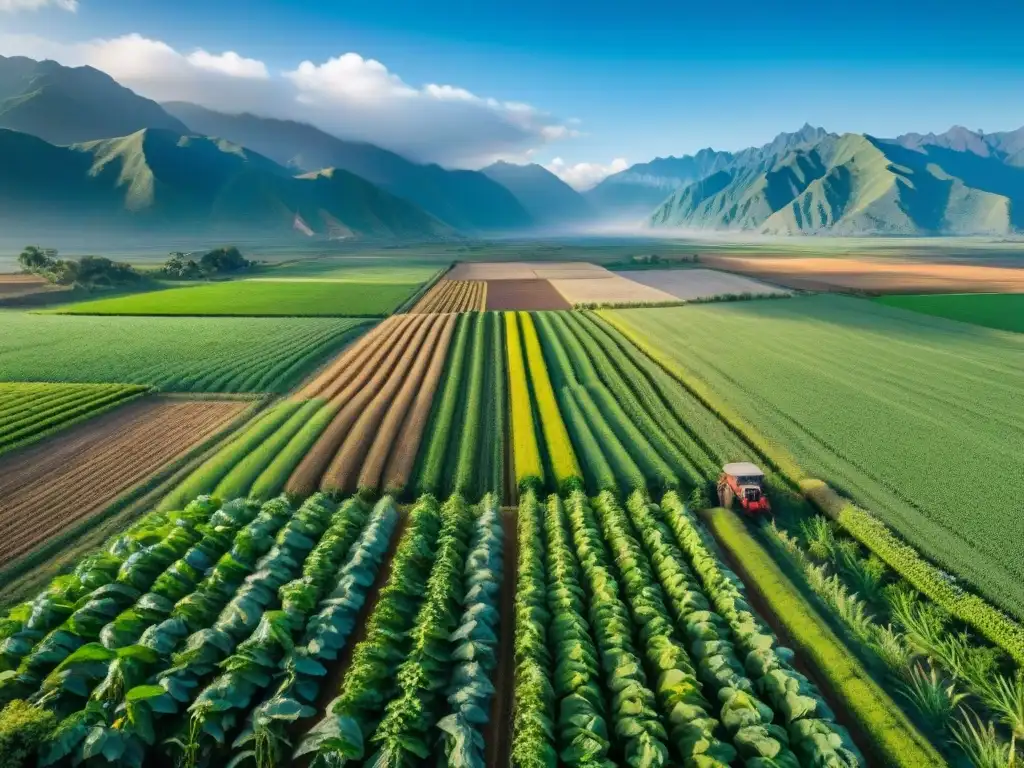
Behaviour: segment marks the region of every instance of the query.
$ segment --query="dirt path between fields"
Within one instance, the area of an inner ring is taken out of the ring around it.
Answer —
[[[514,685],[515,594],[518,558],[517,521],[517,509],[505,507],[500,510],[504,535],[503,568],[500,613],[499,643],[497,648],[498,662],[493,683],[496,690],[492,703],[489,720],[484,730],[485,756],[487,767],[508,766],[511,741]]]
[[[393,559],[409,521],[408,512],[403,512],[393,533],[376,578],[356,619],[355,626],[337,661],[328,667],[327,675],[323,678],[318,696],[313,705],[317,711],[316,716],[296,721],[290,730],[291,743],[297,745],[311,728],[323,718],[326,708],[339,694],[346,674],[351,664],[354,650],[366,638],[366,626],[377,604],[380,593],[390,578]],[[306,768],[314,755],[306,755],[293,761],[294,768]]]

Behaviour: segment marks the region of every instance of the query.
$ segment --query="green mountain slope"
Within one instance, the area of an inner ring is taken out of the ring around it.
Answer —
[[[0,58],[0,127],[31,134],[53,144],[68,144],[130,134],[145,128],[159,128],[185,133],[189,131],[182,122],[166,113],[156,102],[146,99],[123,87],[106,74],[90,67],[68,68],[51,61],[38,62],[24,57]]]
[[[103,227],[116,231],[137,230],[157,232],[294,233],[339,237],[444,237],[454,235],[453,229],[411,204],[346,171],[330,170],[299,178],[266,157],[226,141],[159,130],[144,130],[124,137],[59,147],[27,135],[0,129],[0,209],[5,230],[40,232],[40,228]]]
[[[591,204],[606,215],[621,218],[646,219],[658,205],[675,192],[720,172],[754,167],[796,149],[810,146],[827,138],[836,138],[824,129],[805,124],[799,131],[779,134],[773,141],[765,145],[732,152],[703,149],[695,154],[678,157],[658,158],[648,163],[637,164],[619,173],[610,176],[584,195]]]
[[[649,222],[654,226],[704,230],[739,230],[775,234],[824,233],[846,235],[1010,234],[1024,229],[1024,169],[1005,162],[1012,154],[996,150],[976,136],[917,137],[886,140],[848,133],[837,139],[827,138],[810,147],[795,149],[776,159],[740,166],[679,190],[654,211]],[[1012,148],[1012,137],[1000,140]]]
[[[264,118],[249,114],[225,114],[184,102],[173,102],[164,105],[165,109],[201,134],[220,137],[255,150],[283,165],[309,172],[331,167],[349,171],[396,195],[414,203],[438,218],[459,229],[487,231],[514,230],[531,226],[534,222],[523,206],[510,191],[480,172],[445,169],[437,165],[415,163],[395,153],[368,143],[342,140],[308,124],[293,121]]]
[[[536,223],[543,226],[554,226],[584,222],[595,217],[595,211],[582,195],[551,172],[537,164],[518,165],[505,162],[497,162],[480,171],[509,190],[524,207]]]

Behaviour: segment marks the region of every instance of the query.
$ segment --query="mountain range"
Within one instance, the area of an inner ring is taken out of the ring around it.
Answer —
[[[780,134],[771,142],[761,147],[744,149],[736,153],[705,148],[692,155],[677,157],[657,158],[647,163],[636,164],[625,170],[610,176],[586,193],[587,199],[598,209],[609,215],[621,218],[645,218],[674,192],[723,170],[756,163],[789,150],[814,143],[826,137],[827,131],[807,124],[797,132]]]
[[[597,213],[582,195],[548,170],[537,164],[520,165],[499,161],[483,169],[482,173],[509,190],[523,206],[537,225],[551,227],[583,223],[593,219]]]
[[[132,92],[98,69],[0,56],[0,220],[7,234],[69,225],[177,232],[238,231],[326,237],[423,239],[550,230],[602,221],[628,221],[657,228],[791,234],[885,235],[1016,234],[1024,231],[1024,130],[989,134],[956,126],[942,135],[909,133],[889,140],[861,134],[837,134],[809,125],[763,145],[732,152],[706,148],[692,155],[654,159],[613,175],[582,195],[541,166],[499,162],[475,172],[415,162],[371,143],[344,140],[309,124],[248,114],[226,114],[181,101],[162,105]]]
[[[156,128],[186,133],[190,130],[180,121],[170,115],[156,102],[141,97],[120,85],[108,75],[91,67],[64,67],[52,61],[39,62],[23,57],[0,57],[0,127],[31,134],[53,144],[68,144],[124,136],[145,128]]]
[[[163,105],[166,110],[198,133],[223,138],[261,153],[284,165],[303,171],[313,171],[327,167],[335,167],[358,175],[393,194],[414,203],[455,228],[470,231],[507,231],[528,228],[533,222],[523,205],[510,191],[484,174],[476,171],[448,170],[434,164],[416,164],[395,153],[368,143],[342,140],[308,124],[259,117],[249,114],[224,114],[191,104],[177,102]]]
[[[0,205],[8,221],[4,229],[43,230],[105,227],[115,231],[138,230],[161,232],[276,234],[293,232],[337,238],[364,237],[420,238],[453,236],[456,231],[421,209],[344,170],[332,169],[299,175],[261,155],[227,141],[162,129],[144,129],[128,136],[57,147],[29,134],[0,129]]]
[[[651,226],[693,230],[746,231],[777,235],[814,234],[853,235],[1008,235],[1024,230],[1024,129],[1012,132],[986,134],[956,127],[941,135],[908,134],[889,140],[858,134],[834,135],[815,129],[800,136],[792,134],[755,152],[739,153],[715,171],[678,189],[656,209],[649,219]]]

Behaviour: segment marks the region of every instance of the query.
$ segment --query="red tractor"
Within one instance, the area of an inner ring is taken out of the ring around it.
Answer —
[[[755,465],[749,462],[738,462],[724,465],[717,487],[720,505],[726,508],[731,508],[734,499],[738,500],[740,506],[744,513],[751,517],[763,514],[770,514],[771,510],[769,501],[763,490],[764,473]]]

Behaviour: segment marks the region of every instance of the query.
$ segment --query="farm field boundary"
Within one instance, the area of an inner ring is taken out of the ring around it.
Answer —
[[[439,269],[425,281],[420,286],[417,290],[413,293],[400,305],[395,309],[394,314],[400,314],[408,312],[410,308],[414,306],[440,281],[450,272],[454,265],[453,263]]]
[[[3,332],[0,336],[0,357],[4,362],[1,376],[9,382],[38,381],[65,383],[110,383],[150,385],[166,391],[238,393],[283,392],[364,332],[371,321],[360,319],[298,318],[208,318],[85,316],[50,315],[10,312],[3,315]]]
[[[28,383],[0,383],[0,455],[39,441],[51,435],[128,403],[152,391],[150,387],[138,385],[111,385]]]
[[[879,297],[874,301],[890,306],[930,315],[1000,330],[1024,333],[1024,292],[1003,294],[977,293],[969,294],[893,295]]]
[[[216,317],[382,317],[391,313],[417,289],[417,284],[366,283],[305,280],[233,280],[204,285],[168,289],[84,302],[56,308],[46,313],[81,315]]]
[[[121,494],[141,482],[164,464],[188,453],[195,444],[220,431],[246,408],[246,403],[225,401],[188,402],[154,397],[106,415],[99,420],[81,426],[55,443],[37,446],[3,460],[0,484],[0,516],[13,532],[0,543],[0,563],[7,565],[24,556],[59,531],[102,512]]]
[[[921,260],[793,257],[789,258],[700,255],[700,263],[714,268],[747,275],[791,288],[819,291],[843,291],[872,294],[941,293],[969,292],[973,293],[1024,292],[1024,270],[1007,267],[930,262]]]
[[[743,521],[731,510],[716,508],[704,511],[703,519],[736,566],[748,589],[757,593],[760,603],[771,615],[787,641],[812,664],[828,693],[855,722],[865,748],[874,753],[880,765],[923,768],[946,765],[945,761],[867,672],[783,573],[778,565],[751,535]]]
[[[57,574],[65,572],[85,554],[101,546],[104,541],[124,530],[139,516],[153,510],[161,499],[191,472],[215,453],[219,446],[243,428],[266,403],[262,400],[253,400],[231,422],[183,455],[167,464],[148,478],[123,493],[102,511],[50,539],[30,553],[0,570],[0,609],[20,600]],[[160,395],[162,399],[185,399],[178,395]]]
[[[1021,624],[988,601],[970,595],[954,600],[961,590],[949,590],[947,576],[937,567],[916,553],[916,549],[906,545],[894,546],[900,539],[875,513],[858,510],[862,516],[858,518],[846,513],[839,522],[845,526],[852,526],[854,519],[872,522],[848,531],[874,552],[894,570],[946,609],[1018,659],[1022,659]],[[807,491],[811,477],[790,453],[775,440],[770,440],[721,397],[702,379],[664,352],[616,312],[606,313],[597,313],[628,338],[667,371],[754,450],[760,459],[779,472],[792,488]],[[990,589],[979,592],[1001,607],[1009,593],[1005,590],[993,596]],[[822,512],[830,514],[829,505],[822,502],[820,493],[804,494]],[[964,575],[961,568],[955,568],[960,576]]]

